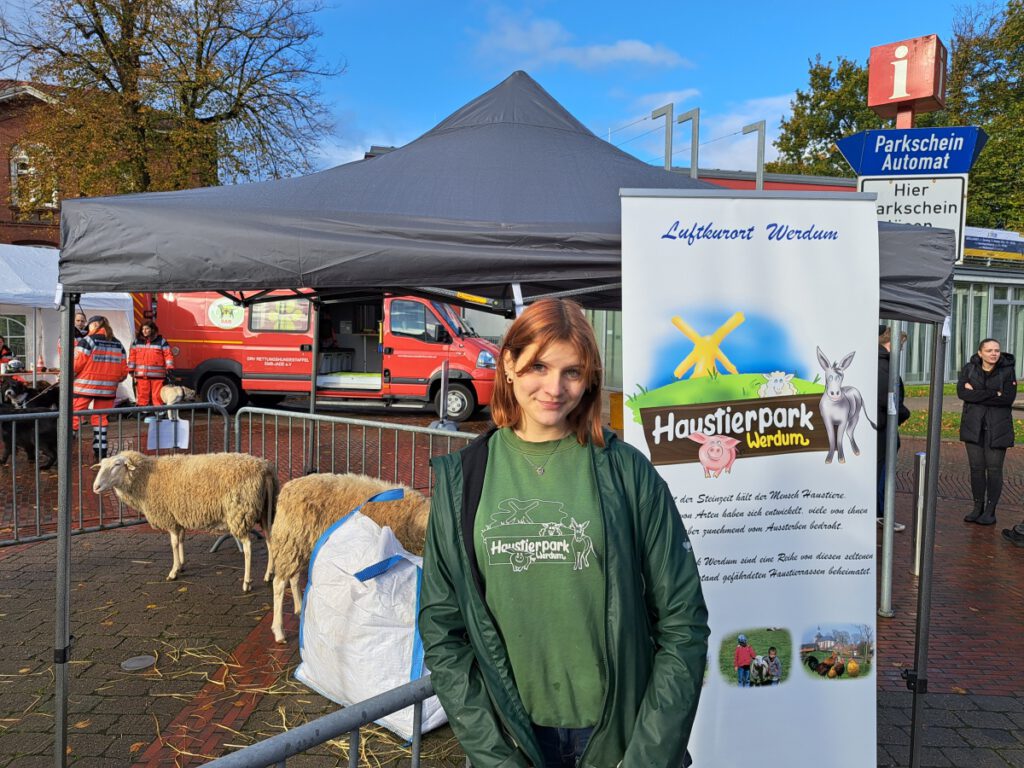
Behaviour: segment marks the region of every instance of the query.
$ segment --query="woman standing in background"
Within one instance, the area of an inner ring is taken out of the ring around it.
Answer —
[[[965,444],[970,467],[971,488],[974,504],[973,510],[964,517],[964,521],[981,525],[993,525],[996,521],[996,507],[1002,491],[1002,471],[1006,450],[1014,445],[1014,431],[1011,408],[1016,396],[1017,385],[1013,355],[1002,352],[998,341],[988,337],[980,343],[978,351],[963,368],[957,381],[957,396],[964,401],[959,437]]]

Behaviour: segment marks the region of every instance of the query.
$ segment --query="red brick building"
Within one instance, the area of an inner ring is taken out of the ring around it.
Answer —
[[[0,158],[3,164],[0,170],[0,243],[59,247],[59,223],[56,204],[32,211],[23,212],[17,203],[17,189],[18,179],[31,173],[30,162],[22,144],[30,109],[37,104],[48,101],[49,97],[36,85],[26,82],[0,79]]]

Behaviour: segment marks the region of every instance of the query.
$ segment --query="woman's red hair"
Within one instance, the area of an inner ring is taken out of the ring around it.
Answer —
[[[505,334],[497,361],[495,389],[490,404],[492,418],[498,427],[518,427],[522,414],[509,378],[528,369],[550,344],[565,342],[572,346],[578,355],[586,388],[578,405],[566,418],[581,445],[591,442],[599,446],[604,445],[601,423],[601,402],[602,368],[596,337],[579,304],[566,299],[543,299],[531,305],[516,319]],[[538,348],[530,359],[523,359],[523,352],[534,343]],[[505,363],[506,351],[511,355],[516,370],[507,370]]]

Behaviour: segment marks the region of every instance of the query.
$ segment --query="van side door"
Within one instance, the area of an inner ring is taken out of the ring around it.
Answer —
[[[448,329],[427,303],[415,298],[390,298],[384,337],[384,381],[390,380],[390,393],[394,396],[427,397],[431,378],[448,356],[452,339]]]

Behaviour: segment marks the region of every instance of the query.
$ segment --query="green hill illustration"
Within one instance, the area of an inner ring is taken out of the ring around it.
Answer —
[[[627,398],[625,404],[633,411],[633,421],[640,423],[640,409],[648,408],[759,399],[761,390],[766,383],[766,375],[759,373],[745,373],[732,375],[714,375],[681,380],[649,391],[643,390]],[[787,381],[794,391],[789,393],[798,395],[819,394],[825,391],[817,376],[813,382],[794,377]]]

